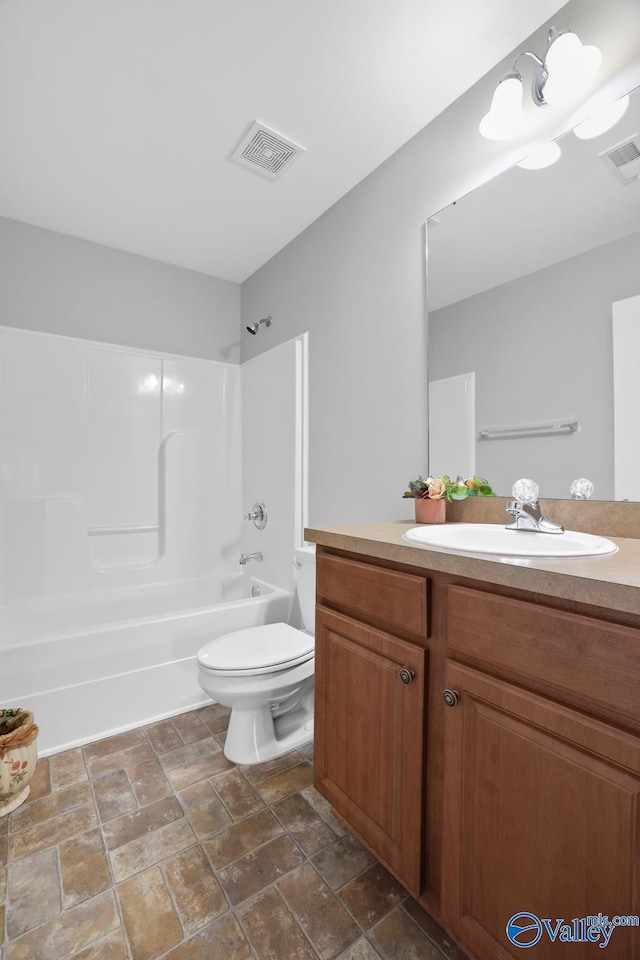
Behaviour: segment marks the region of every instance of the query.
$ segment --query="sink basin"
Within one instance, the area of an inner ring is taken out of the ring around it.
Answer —
[[[440,525],[425,525],[412,528],[402,535],[408,543],[457,552],[528,558],[569,558],[602,556],[615,553],[618,548],[612,541],[602,537],[574,531],[566,531],[562,534],[549,534],[526,531],[507,530],[502,524],[447,523]]]

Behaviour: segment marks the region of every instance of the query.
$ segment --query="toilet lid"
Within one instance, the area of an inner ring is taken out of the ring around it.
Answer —
[[[202,668],[221,673],[228,672],[272,672],[307,661],[314,653],[314,637],[284,623],[275,623],[245,629],[228,634],[209,642],[198,653],[198,663]]]

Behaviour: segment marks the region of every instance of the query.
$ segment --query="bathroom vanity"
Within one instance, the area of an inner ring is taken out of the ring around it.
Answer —
[[[317,544],[315,785],[367,846],[473,958],[492,960],[521,956],[521,948],[510,943],[504,929],[512,915],[528,912],[555,922],[601,914],[640,916],[640,540],[617,540],[618,554],[590,559],[510,561],[459,555],[407,545],[401,536],[413,523],[381,523],[307,530],[306,537]],[[546,934],[531,953],[537,958],[585,958],[603,955],[597,942],[553,943]],[[640,959],[640,928],[613,929],[605,956],[627,960]]]

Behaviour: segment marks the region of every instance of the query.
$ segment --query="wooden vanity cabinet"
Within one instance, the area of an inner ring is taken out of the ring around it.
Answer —
[[[474,959],[501,960],[522,956],[522,949],[508,942],[504,927],[511,916],[525,911],[553,921],[596,915],[640,915],[640,632],[636,618],[610,615],[601,610],[428,571],[358,560],[321,547],[318,556],[318,597],[316,643],[316,786],[363,840]],[[640,960],[640,928],[615,929],[605,953],[595,943],[554,943],[544,936],[531,952],[539,960],[583,960],[602,955],[620,960]],[[415,672],[411,684],[403,685],[398,676],[402,668]]]

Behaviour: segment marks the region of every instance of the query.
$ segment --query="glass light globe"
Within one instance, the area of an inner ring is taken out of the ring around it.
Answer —
[[[611,129],[622,117],[625,113],[629,104],[629,96],[627,95],[614,102],[598,106],[591,115],[575,126],[573,132],[579,139],[586,140],[597,137]]]
[[[512,495],[515,500],[522,503],[532,503],[537,501],[539,497],[539,486],[537,482],[531,479],[523,478],[514,483],[512,490]]]
[[[517,135],[524,127],[526,120],[526,115],[522,107],[522,79],[519,75],[511,74],[499,83],[494,93],[490,110],[482,119],[479,126],[480,134],[487,139],[496,141],[508,139]]]
[[[602,57],[598,47],[583,45],[575,33],[567,32],[557,37],[550,45],[545,60],[545,64],[548,76],[543,89],[544,100],[551,105],[567,103],[587,90],[599,69]]]
[[[561,157],[561,150],[558,144],[554,141],[543,144],[535,149],[521,161],[516,165],[520,168],[530,170],[536,170],[545,168],[554,164]]]

